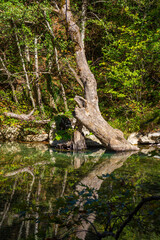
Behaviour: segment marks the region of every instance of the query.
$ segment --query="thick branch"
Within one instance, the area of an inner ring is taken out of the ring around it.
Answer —
[[[67,64],[69,68],[73,74],[76,80],[82,88],[84,91],[84,87],[82,82],[80,78],[76,72],[71,66],[68,61]]]
[[[35,109],[34,109],[28,114],[18,114],[10,112],[5,112],[3,113],[5,116],[13,118],[24,121],[33,122],[39,124],[45,124],[51,121],[49,119],[47,120],[35,120],[35,117],[31,115],[34,113]]]
[[[37,95],[38,104],[42,113],[44,114],[44,109],[42,101],[41,92],[40,86],[39,83],[39,70],[38,55],[38,49],[37,44],[38,46],[38,39],[36,35],[34,40],[35,50],[35,66],[36,78],[35,83],[36,87]]]
[[[159,201],[157,200],[160,200],[160,196],[150,196],[152,197],[145,198],[144,197],[141,201],[129,215],[126,219],[122,224],[117,232],[115,236],[115,239],[118,240],[119,237],[125,227],[133,218],[137,213],[143,206],[145,204],[148,202],[150,202],[155,200]]]

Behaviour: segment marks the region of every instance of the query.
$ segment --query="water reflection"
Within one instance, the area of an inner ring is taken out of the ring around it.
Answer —
[[[45,239],[52,237],[52,233],[58,234],[58,225],[53,225],[49,231],[46,224],[39,221],[40,214],[43,212],[48,213],[52,213],[52,203],[57,198],[69,194],[73,187],[68,184],[71,179],[76,186],[76,190],[80,191],[82,190],[82,186],[78,184],[80,182],[88,187],[92,187],[98,190],[101,186],[103,180],[96,177],[112,172],[116,169],[120,168],[126,160],[129,157],[133,154],[132,152],[112,154],[105,154],[103,148],[96,151],[81,154],[71,153],[64,153],[56,152],[52,149],[48,148],[48,146],[43,144],[32,144],[4,143],[0,145],[1,158],[0,162],[1,166],[0,171],[0,240],[7,240],[9,239],[14,240],[26,239],[33,235],[35,240]],[[84,222],[83,227],[78,227],[79,234],[76,235],[81,239],[85,239],[85,232],[89,227],[88,223]],[[90,221],[94,221],[95,217],[93,214],[89,216]]]
[[[104,173],[106,176],[107,172],[109,174],[113,172],[115,170],[121,167],[126,160],[133,154],[135,154],[135,152],[124,152],[122,153],[117,153],[112,155],[106,156],[105,155],[104,161],[100,164],[92,171],[85,177],[81,180],[81,183],[84,185],[90,187],[88,188],[93,188],[97,190],[99,190],[103,181],[102,179],[98,178],[98,176],[102,176]],[[87,221],[83,220],[81,225],[78,227],[77,232],[77,237],[80,239],[85,239],[87,231],[90,226],[90,224],[94,222],[96,215],[93,213],[88,216]],[[84,187],[80,185],[78,185],[76,189],[79,191],[82,191]]]

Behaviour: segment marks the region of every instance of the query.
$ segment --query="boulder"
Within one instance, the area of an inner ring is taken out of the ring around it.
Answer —
[[[154,141],[155,141],[156,144],[160,143],[160,131],[156,132],[150,133],[149,132],[148,137]]]
[[[155,151],[157,149],[154,147],[148,147],[150,148],[145,148],[141,149],[141,152],[145,154],[149,154],[151,152]]]
[[[135,132],[133,133],[131,133],[127,140],[129,142],[134,145],[138,145],[139,137],[139,133]]]
[[[155,142],[155,141],[151,139],[148,135],[143,135],[145,136],[141,135],[139,137],[138,143],[141,144],[154,144]]]
[[[30,142],[42,142],[48,140],[48,134],[39,134],[35,135],[28,135],[23,137],[23,141]]]
[[[17,125],[18,126],[4,126],[2,130],[1,128],[1,136],[3,136],[3,139],[11,142],[17,140],[21,132],[21,126]]]
[[[160,142],[160,132],[157,132],[145,134],[134,132],[136,133],[133,133],[129,136],[127,140],[132,144],[134,145],[141,144],[147,144],[145,145],[152,144],[159,144]]]

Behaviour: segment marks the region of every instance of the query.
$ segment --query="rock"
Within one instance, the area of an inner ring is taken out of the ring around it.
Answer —
[[[129,136],[127,140],[132,144],[134,145],[141,144],[147,144],[145,145],[152,144],[156,144],[160,143],[160,132],[156,132],[147,134],[143,134],[135,132],[136,133],[133,133]]]
[[[159,132],[149,133],[148,136],[150,139],[154,140],[156,144],[160,143],[160,130]]]
[[[141,149],[141,151],[142,153],[147,154],[151,152],[156,150],[156,148],[152,147],[148,147],[150,148],[147,148],[143,149],[145,148]],[[149,155],[148,154],[148,156],[149,156]]]
[[[143,144],[154,144],[155,142],[155,141],[151,139],[151,138],[146,135],[143,136],[142,134],[139,138],[138,143]]]
[[[156,155],[152,157],[159,159],[160,159],[160,156]]]
[[[18,126],[4,126],[2,130],[1,129],[1,133],[3,137],[3,139],[11,142],[17,140],[19,135],[20,135],[21,131],[21,126],[17,125]]]
[[[23,140],[27,142],[42,142],[48,140],[48,134],[39,134],[35,135],[30,135],[24,136]]]
[[[128,142],[134,145],[137,145],[139,140],[139,133],[135,132],[133,133],[131,133],[127,140]]]

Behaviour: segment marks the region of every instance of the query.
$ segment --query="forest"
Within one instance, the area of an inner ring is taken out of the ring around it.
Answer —
[[[0,151],[1,155],[0,164],[0,240],[18,240],[89,239],[156,240],[160,239],[159,223],[160,219],[160,157],[159,153],[160,141],[154,139],[149,143],[137,147],[126,140],[131,133],[144,134],[160,137],[160,0],[25,0],[0,0]],[[84,126],[89,136],[96,136],[100,142],[100,148],[86,149],[86,144],[82,130]],[[59,151],[50,144],[50,139],[54,142],[65,143],[69,150],[86,150],[84,151]],[[42,144],[35,137],[39,134],[43,138]],[[17,136],[14,140],[12,135]]]
[[[38,122],[37,129],[42,125],[47,129],[50,122],[54,120],[56,116],[64,115],[70,118],[74,115],[77,119],[94,133],[94,127],[87,126],[87,109],[92,119],[90,125],[95,122],[94,117],[101,113],[100,117],[106,120],[113,128],[120,129],[126,137],[133,132],[147,132],[155,130],[159,130],[160,116],[160,29],[159,21],[160,5],[159,0],[120,0],[96,1],[87,0],[77,1],[17,0],[1,0],[0,7],[0,23],[1,27],[0,36],[0,122],[1,128],[7,125],[25,125],[27,129],[32,127],[28,125],[28,120]],[[17,120],[15,116],[23,117],[25,121]],[[104,143],[107,139],[100,139]],[[87,107],[83,112],[85,104]]]

